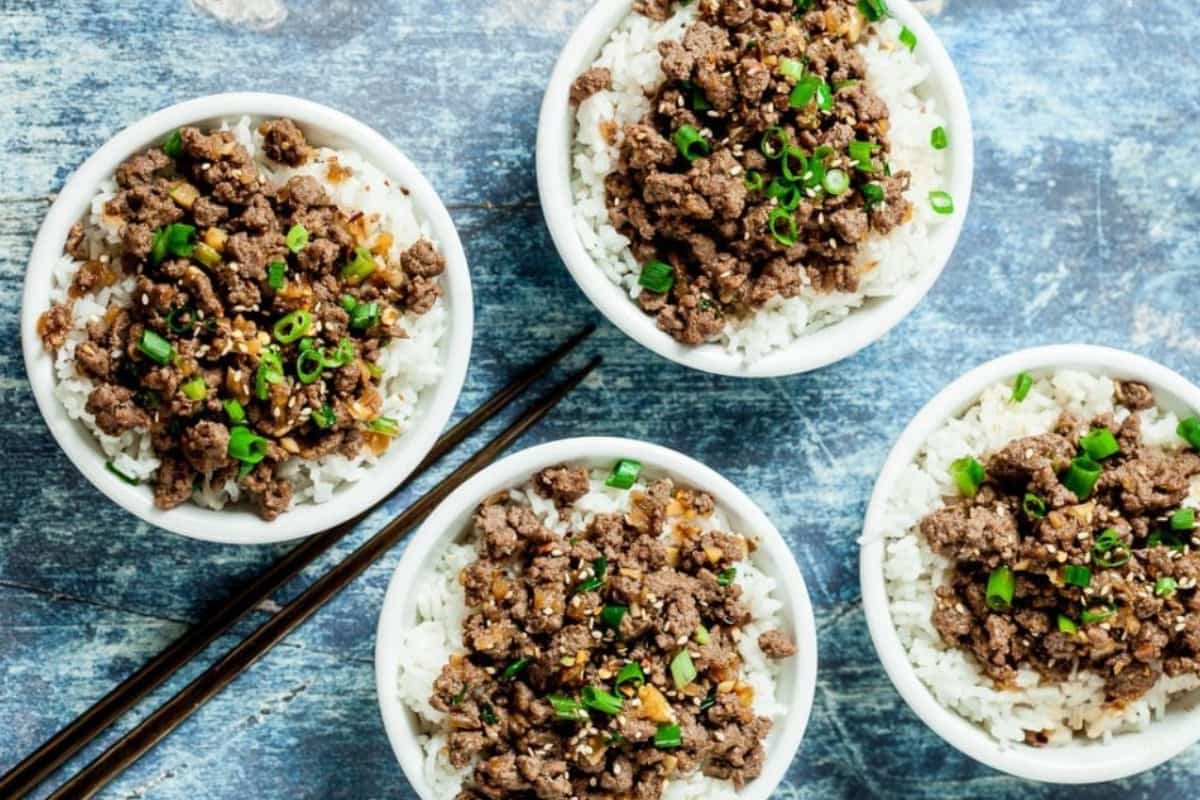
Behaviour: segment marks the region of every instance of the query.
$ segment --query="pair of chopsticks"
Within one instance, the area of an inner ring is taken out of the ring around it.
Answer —
[[[487,465],[539,421],[598,366],[602,359],[597,356],[533,404],[513,423],[355,551],[315,581],[308,588],[50,795],[50,800],[90,798],[318,610],[400,540],[466,479]],[[223,605],[210,618],[194,627],[0,778],[0,798],[23,798],[71,757],[207,647],[214,640],[329,549],[387,499],[353,519],[305,541]],[[397,493],[515,400],[569,354],[596,329],[591,324],[525,372],[444,434],[411,476],[396,488]]]

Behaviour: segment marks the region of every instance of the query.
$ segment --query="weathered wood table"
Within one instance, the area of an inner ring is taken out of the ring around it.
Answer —
[[[974,205],[956,256],[925,304],[889,337],[858,356],[813,375],[748,384],[671,367],[605,324],[588,348],[607,357],[603,370],[528,438],[529,443],[580,434],[624,434],[667,444],[706,461],[746,489],[784,531],[810,584],[820,629],[821,675],[809,734],[778,797],[1052,797],[1069,792],[1018,782],[971,762],[941,742],[902,704],[876,659],[859,605],[856,540],[872,483],[891,443],[914,412],[947,381],[985,359],[1025,345],[1084,340],[1134,349],[1199,378],[1200,178],[1194,125],[1200,101],[1193,0],[1064,4],[1055,0],[949,0],[933,19],[963,74],[976,124],[978,159]],[[599,318],[556,258],[538,208],[533,163],[537,110],[552,62],[586,5],[582,0],[59,0],[0,0],[0,440],[0,768],[6,769],[282,553],[282,548],[216,547],[168,535],[138,522],[94,491],[61,454],[36,411],[21,362],[18,323],[21,284],[32,240],[50,199],[74,168],[121,127],[175,101],[222,90],[257,89],[303,95],[346,111],[387,134],[426,172],[451,208],[469,254],[477,295],[477,337],[460,414],[584,322]],[[108,789],[111,798],[412,798],[385,738],[376,706],[372,660],[374,629],[386,582],[402,553],[395,551]],[[1200,752],[1193,748],[1172,763],[1124,784],[1095,788],[1087,797],[1189,797],[1200,779]],[[331,558],[343,554],[382,523],[380,513]]]

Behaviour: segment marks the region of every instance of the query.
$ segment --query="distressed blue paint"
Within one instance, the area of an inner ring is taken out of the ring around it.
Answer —
[[[939,387],[972,365],[1018,346],[1084,339],[1138,350],[1196,377],[1200,335],[1193,314],[1200,220],[1192,127],[1200,101],[1192,0],[1101,0],[1065,11],[1057,0],[1026,1],[952,0],[935,22],[961,69],[975,117],[979,163],[974,207],[956,257],[928,300],[890,336],[863,354],[813,375],[751,384],[701,375],[658,361],[605,325],[588,349],[606,354],[604,371],[527,438],[529,443],[585,433],[631,434],[671,445],[707,461],[749,491],[784,531],[809,581],[821,629],[822,671],[810,733],[779,797],[1050,798],[1068,793],[1024,783],[975,765],[943,744],[904,707],[876,661],[858,605],[856,537],[875,473],[904,423]],[[436,183],[462,230],[479,296],[476,355],[460,409],[472,407],[516,370],[595,314],[559,265],[537,210],[532,153],[541,91],[554,57],[585,4],[568,0],[290,0],[288,20],[267,33],[227,28],[182,0],[1,1],[0,18],[0,342],[0,429],[7,460],[0,482],[0,769],[5,769],[283,551],[202,545],[149,530],[105,501],[67,464],[34,411],[17,348],[20,283],[35,230],[51,196],[74,167],[120,127],[173,101],[215,91],[254,88],[306,95],[359,116],[403,147]],[[104,797],[412,798],[390,754],[376,710],[371,659],[374,626],[386,581],[401,554],[395,551],[112,786]],[[1148,775],[1088,792],[1090,797],[1179,796],[1200,779],[1200,753],[1194,748]],[[380,525],[380,514],[330,558],[342,555]],[[432,475],[390,506],[394,512],[435,479]],[[203,666],[199,663],[150,702],[159,702]]]

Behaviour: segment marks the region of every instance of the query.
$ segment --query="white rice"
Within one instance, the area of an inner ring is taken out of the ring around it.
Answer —
[[[255,158],[258,167],[270,183],[281,184],[293,175],[309,174],[321,184],[333,201],[350,212],[361,210],[369,222],[368,237],[385,230],[395,237],[389,255],[394,262],[401,252],[421,238],[433,240],[428,224],[418,218],[411,200],[402,189],[355,151],[320,148],[306,165],[292,169],[266,159],[262,151],[262,136],[251,128],[251,119],[243,117],[233,125],[224,124]],[[136,279],[128,276],[116,284],[75,300],[72,329],[55,359],[56,394],[71,417],[81,421],[96,436],[104,453],[123,474],[151,482],[159,466],[147,430],[132,430],[116,438],[103,433],[85,407],[95,383],[78,373],[73,360],[76,347],[87,339],[86,322],[103,316],[110,303],[128,307]],[[447,307],[441,297],[425,315],[405,314],[400,322],[410,337],[392,340],[382,351],[378,362],[383,371],[380,388],[383,399],[382,414],[399,421],[402,435],[412,421],[423,390],[438,383],[442,374],[441,344],[447,325]],[[293,458],[280,465],[279,473],[293,482],[293,504],[329,502],[340,485],[359,480],[379,459],[366,447],[353,459],[334,453],[315,461]],[[104,215],[104,206],[118,192],[115,180],[106,180],[93,201],[89,218],[85,222],[91,258],[115,259],[120,239],[120,222]],[[206,476],[193,499],[214,510],[239,499],[239,488],[235,480],[214,486]],[[51,300],[56,303],[65,299],[72,279],[81,264],[64,254],[53,270]],[[328,179],[327,171],[331,158],[352,173],[336,184]]]
[[[456,795],[473,768],[456,769],[446,760],[446,735],[437,731],[445,717],[429,704],[433,683],[453,653],[462,651],[462,626],[466,613],[464,593],[458,578],[460,572],[478,557],[474,542],[465,541],[448,546],[436,563],[433,572],[416,587],[418,624],[403,633],[399,649],[406,654],[395,680],[398,699],[416,713],[427,733],[418,738],[425,757],[424,776],[436,796],[449,798]],[[764,655],[756,642],[762,633],[782,626],[780,601],[773,595],[776,583],[748,559],[737,564],[737,580],[754,621],[744,628],[738,647],[744,664],[740,678],[754,688],[754,713],[776,721],[788,710],[776,697],[776,684],[782,666]],[[561,534],[585,530],[596,514],[629,511],[631,491],[647,491],[646,483],[638,482],[630,492],[605,486],[606,473],[592,471],[590,492],[576,502],[567,520],[562,520],[553,502],[537,494],[530,484],[510,491],[511,500],[530,506],[545,526]],[[670,781],[663,800],[737,800],[733,785],[697,774]],[[705,529],[731,530],[719,506],[707,519],[690,519],[687,523]],[[667,519],[667,530],[673,529],[673,519]]]
[[[920,45],[914,53],[897,41],[903,26],[892,18],[873,25],[857,47],[867,63],[867,82],[889,108],[893,168],[913,173],[907,199],[914,205],[913,219],[885,236],[873,235],[860,248],[859,265],[867,271],[857,293],[819,293],[808,287],[795,298],[776,298],[748,319],[728,322],[718,342],[730,353],[751,362],[811,332],[838,322],[870,298],[894,296],[929,265],[928,251],[932,230],[952,217],[933,212],[927,199],[930,191],[943,189],[949,151],[934,151],[930,145],[930,131],[946,124],[926,85],[932,71],[923,61]],[[579,106],[573,152],[572,188],[575,200],[575,226],[586,249],[610,280],[626,289],[631,299],[638,297],[640,267],[629,248],[629,241],[612,226],[608,216],[604,180],[617,167],[623,132],[610,144],[602,133],[602,126],[615,120],[622,132],[625,125],[639,120],[651,109],[647,96],[665,80],[657,48],[658,42],[680,39],[698,14],[698,2],[680,7],[668,21],[658,22],[633,13],[619,25],[593,65],[612,71],[613,88],[593,95]]]
[[[1140,730],[1164,715],[1173,697],[1200,686],[1200,678],[1194,675],[1161,678],[1145,696],[1121,709],[1105,705],[1104,679],[1092,672],[1078,671],[1063,683],[1045,682],[1037,671],[1025,665],[1018,672],[1016,689],[997,690],[970,653],[945,645],[932,623],[935,588],[947,582],[952,563],[933,552],[917,527],[921,518],[944,505],[944,498],[957,494],[948,470],[954,460],[970,455],[982,460],[1014,439],[1051,432],[1063,411],[1085,420],[1114,411],[1119,421],[1130,413],[1114,404],[1115,383],[1109,378],[1084,372],[1063,370],[1037,381],[1024,403],[1010,403],[1011,384],[997,384],[987,389],[976,404],[932,434],[910,469],[896,483],[887,502],[884,571],[893,623],[917,673],[940,703],[981,726],[1002,742],[1023,742],[1025,730],[1049,731],[1052,745],[1070,744],[1077,733],[1091,739]],[[1145,444],[1174,451],[1184,445],[1176,435],[1177,417],[1169,412],[1153,408],[1140,413]],[[1200,480],[1194,480],[1188,506],[1200,506]]]

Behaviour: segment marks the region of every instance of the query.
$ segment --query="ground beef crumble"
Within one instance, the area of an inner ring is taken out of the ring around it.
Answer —
[[[753,713],[753,690],[742,679],[738,642],[751,617],[736,579],[736,565],[749,555],[752,545],[740,536],[702,527],[716,505],[708,494],[679,488],[666,478],[631,492],[629,513],[598,514],[590,524],[574,523],[565,535],[547,529],[531,509],[506,492],[489,499],[475,512],[473,532],[480,556],[459,574],[468,607],[463,629],[465,652],[452,656],[433,685],[431,706],[445,714],[449,763],[472,771],[457,800],[565,800],[569,798],[657,800],[669,779],[698,771],[741,787],[761,773],[770,721]],[[533,489],[567,509],[588,491],[588,469],[557,465],[533,475]],[[782,630],[773,630],[758,638],[762,651],[772,659],[789,658],[797,649]]]
[[[889,110],[867,81],[866,64],[854,47],[869,25],[855,0],[815,0],[799,10],[791,0],[702,0],[698,18],[680,39],[659,44],[665,80],[651,98],[651,110],[640,120],[619,130],[620,161],[605,182],[611,224],[630,240],[633,256],[643,267],[639,303],[661,328],[685,344],[699,344],[718,337],[729,318],[750,315],[776,297],[794,297],[807,288],[820,292],[856,292],[867,266],[859,258],[860,246],[870,235],[887,233],[910,219],[912,208],[903,195],[911,175],[890,165]],[[612,83],[607,70],[594,68],[580,76],[570,92],[576,105]],[[665,0],[639,0],[634,10],[659,21],[668,18],[673,5]]]
[[[398,323],[403,313],[426,313],[442,291],[438,280],[446,262],[431,242],[422,239],[393,259],[391,234],[356,210],[337,207],[315,177],[294,175],[282,187],[272,184],[231,132],[184,127],[158,147],[128,158],[114,173],[119,189],[103,211],[120,225],[120,248],[107,248],[79,222],[70,229],[64,249],[79,264],[66,299],[52,306],[39,320],[38,332],[49,351],[64,347],[72,330],[74,300],[134,276],[133,302],[127,309],[112,304],[102,317],[87,321],[87,339],[74,346],[76,370],[96,383],[85,407],[103,433],[116,437],[132,429],[148,430],[161,465],[155,478],[155,503],[167,509],[187,501],[205,476],[219,485],[233,478],[264,519],[271,520],[289,508],[294,488],[277,467],[291,457],[314,457],[336,451],[352,458],[364,445],[381,454],[396,431],[395,422],[381,417],[380,372],[374,362],[389,340],[407,335]],[[314,154],[299,126],[287,119],[265,121],[259,129],[266,157],[292,168],[307,163]],[[255,443],[247,459],[246,437]]]
[[[1200,557],[1193,510],[1185,507],[1192,478],[1200,474],[1199,435],[1183,450],[1166,450],[1144,444],[1138,411],[1155,406],[1152,390],[1140,383],[1124,382],[1117,385],[1116,398],[1125,408],[1085,422],[1065,414],[1053,433],[1016,439],[983,461],[985,479],[973,496],[959,498],[920,520],[919,531],[935,552],[954,563],[948,582],[938,587],[932,621],[944,641],[971,653],[984,672],[1001,688],[1013,685],[1020,666],[1033,667],[1049,681],[1063,681],[1076,670],[1089,670],[1103,677],[1108,702],[1118,707],[1145,695],[1162,675],[1200,674]],[[1088,455],[1101,467],[1092,487],[1071,474]],[[1034,745],[1046,744],[1044,732],[1030,731],[1025,740]]]

